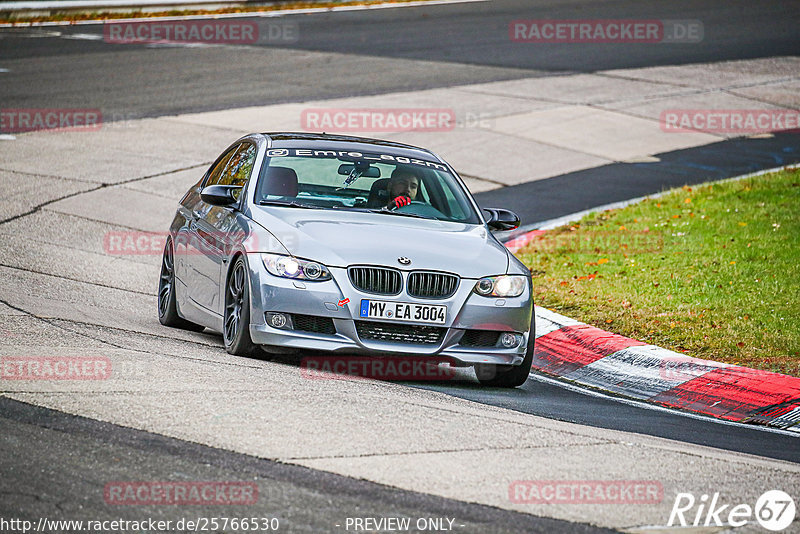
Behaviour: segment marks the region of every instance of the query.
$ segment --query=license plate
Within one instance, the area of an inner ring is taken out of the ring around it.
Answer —
[[[397,321],[420,322],[435,324],[444,324],[446,321],[446,311],[447,307],[443,305],[428,305],[412,303],[406,303],[390,301],[383,301],[363,299],[361,302],[360,313],[360,317],[365,318],[372,318]]]

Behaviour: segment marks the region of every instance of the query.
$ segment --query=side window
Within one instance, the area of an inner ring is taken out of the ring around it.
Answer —
[[[419,181],[418,191],[416,200],[431,203],[429,200],[431,196],[428,192],[424,179]]]
[[[455,186],[447,183],[442,187],[447,205],[439,209],[452,217],[461,220],[465,220],[467,217],[465,212],[460,205],[451,188]]]
[[[228,151],[217,163],[210,172],[204,186],[217,185],[229,161],[237,149],[241,147],[241,145],[237,145],[237,146]]]
[[[244,186],[251,174],[257,153],[256,146],[249,143],[242,143],[229,160],[226,167],[219,177],[218,184],[221,185]]]

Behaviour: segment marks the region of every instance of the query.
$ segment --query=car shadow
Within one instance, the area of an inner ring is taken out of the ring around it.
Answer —
[[[291,354],[275,354],[268,357],[271,362],[296,367],[303,378],[314,380],[351,380],[368,379],[453,394],[457,396],[461,394],[472,395],[510,397],[528,396],[532,393],[522,388],[504,388],[483,386],[477,379],[472,366],[454,366],[449,359],[439,359],[428,356],[366,356],[362,354],[346,353],[329,354],[310,351],[301,351]]]

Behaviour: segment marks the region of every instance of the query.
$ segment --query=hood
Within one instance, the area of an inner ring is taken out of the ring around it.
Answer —
[[[483,226],[391,215],[349,211],[320,210],[267,206],[253,207],[252,217],[255,221],[270,231],[293,256],[320,262],[329,267],[345,267],[356,264],[381,265],[407,270],[435,270],[452,272],[468,279],[507,273],[509,259],[507,249],[495,240]],[[411,265],[403,266],[397,260],[403,256],[411,259]]]

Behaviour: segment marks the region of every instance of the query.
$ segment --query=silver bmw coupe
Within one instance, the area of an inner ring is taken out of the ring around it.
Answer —
[[[533,306],[530,271],[497,240],[493,232],[515,229],[520,219],[507,209],[480,209],[452,167],[428,150],[388,141],[325,134],[268,133],[247,135],[229,146],[181,200],[164,249],[158,293],[158,314],[162,325],[193,330],[211,329],[222,333],[227,352],[241,356],[310,350],[354,355],[431,357],[459,366],[474,366],[480,383],[501,388],[523,385],[530,371],[534,344]]]

